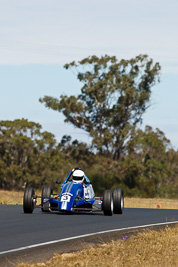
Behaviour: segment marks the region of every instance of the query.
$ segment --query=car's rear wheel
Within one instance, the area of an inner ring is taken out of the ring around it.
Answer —
[[[124,201],[123,192],[122,188],[115,188],[113,191],[113,210],[114,214],[121,214],[123,213],[124,205]]]
[[[26,187],[24,193],[23,203],[23,207],[24,213],[32,213],[34,209],[35,203],[35,199],[34,197],[35,193],[33,188],[31,187]]]
[[[111,216],[112,216],[113,212],[113,195],[111,190],[105,190],[103,193],[102,209],[104,213],[104,215]]]
[[[45,185],[44,185],[42,189],[41,202],[41,209],[43,212],[47,212],[50,211],[50,207],[49,198],[51,198],[52,193],[53,195],[53,190],[51,186]]]

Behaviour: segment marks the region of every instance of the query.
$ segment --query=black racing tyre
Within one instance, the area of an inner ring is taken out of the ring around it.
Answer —
[[[124,205],[124,199],[123,192],[122,188],[115,188],[113,191],[113,213],[116,214],[121,214],[123,213]]]
[[[44,185],[42,189],[42,193],[41,198],[42,196],[41,201],[41,210],[44,212],[50,211],[50,209],[46,207],[44,209],[44,199],[47,198],[51,198],[52,193],[53,195],[53,190],[51,186],[45,185]],[[49,202],[47,203],[49,204]],[[47,205],[49,206],[51,205]]]
[[[23,203],[23,207],[24,213],[32,213],[34,209],[35,203],[33,196],[35,195],[34,189],[31,187],[26,187],[24,193]]]
[[[112,216],[113,212],[113,195],[111,190],[106,190],[103,192],[103,196],[102,209],[104,213],[104,215],[111,216]]]

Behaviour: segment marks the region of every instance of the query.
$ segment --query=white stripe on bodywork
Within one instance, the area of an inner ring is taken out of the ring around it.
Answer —
[[[69,183],[69,185],[66,190],[65,192],[70,192],[71,188],[73,184],[74,183]]]
[[[67,206],[67,201],[62,201],[61,210],[66,210]]]
[[[28,249],[34,248],[47,245],[51,245],[57,243],[59,243],[72,240],[88,237],[102,234],[114,232],[118,232],[123,231],[137,229],[145,228],[149,227],[160,226],[172,224],[177,224],[178,222],[178,221],[173,221],[175,222],[170,222],[160,223],[152,224],[137,226],[130,227],[118,229],[106,230],[107,231],[96,232],[88,234],[84,234],[82,235],[65,238],[57,240],[41,243],[36,244],[23,247],[17,248],[18,249],[13,249],[1,252],[0,251],[0,255],[6,254],[14,252],[22,251]]]
[[[70,190],[71,190],[73,184],[71,183],[70,182],[67,186],[66,190],[65,191],[62,195],[68,193],[66,194],[70,194]],[[65,201],[62,201],[61,210],[66,210],[67,208],[67,203],[69,202]]]

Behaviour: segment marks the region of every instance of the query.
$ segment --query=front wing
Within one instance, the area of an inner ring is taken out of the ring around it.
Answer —
[[[102,210],[102,200],[101,198],[89,199],[84,199],[78,196],[77,197],[74,202],[70,211],[74,212],[76,211],[80,212],[79,211],[100,211]],[[46,199],[43,200],[44,204],[43,203],[43,208],[44,210],[55,211],[69,211],[65,209],[65,200],[63,205],[60,205],[60,197],[59,195],[57,196],[52,198]],[[66,203],[67,205],[67,200]],[[62,208],[59,208],[60,207]]]

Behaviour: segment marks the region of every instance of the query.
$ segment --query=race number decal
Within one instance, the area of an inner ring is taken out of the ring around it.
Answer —
[[[63,196],[62,194],[61,201],[61,202],[65,201],[66,202],[70,202],[71,196],[66,194],[64,194]]]

